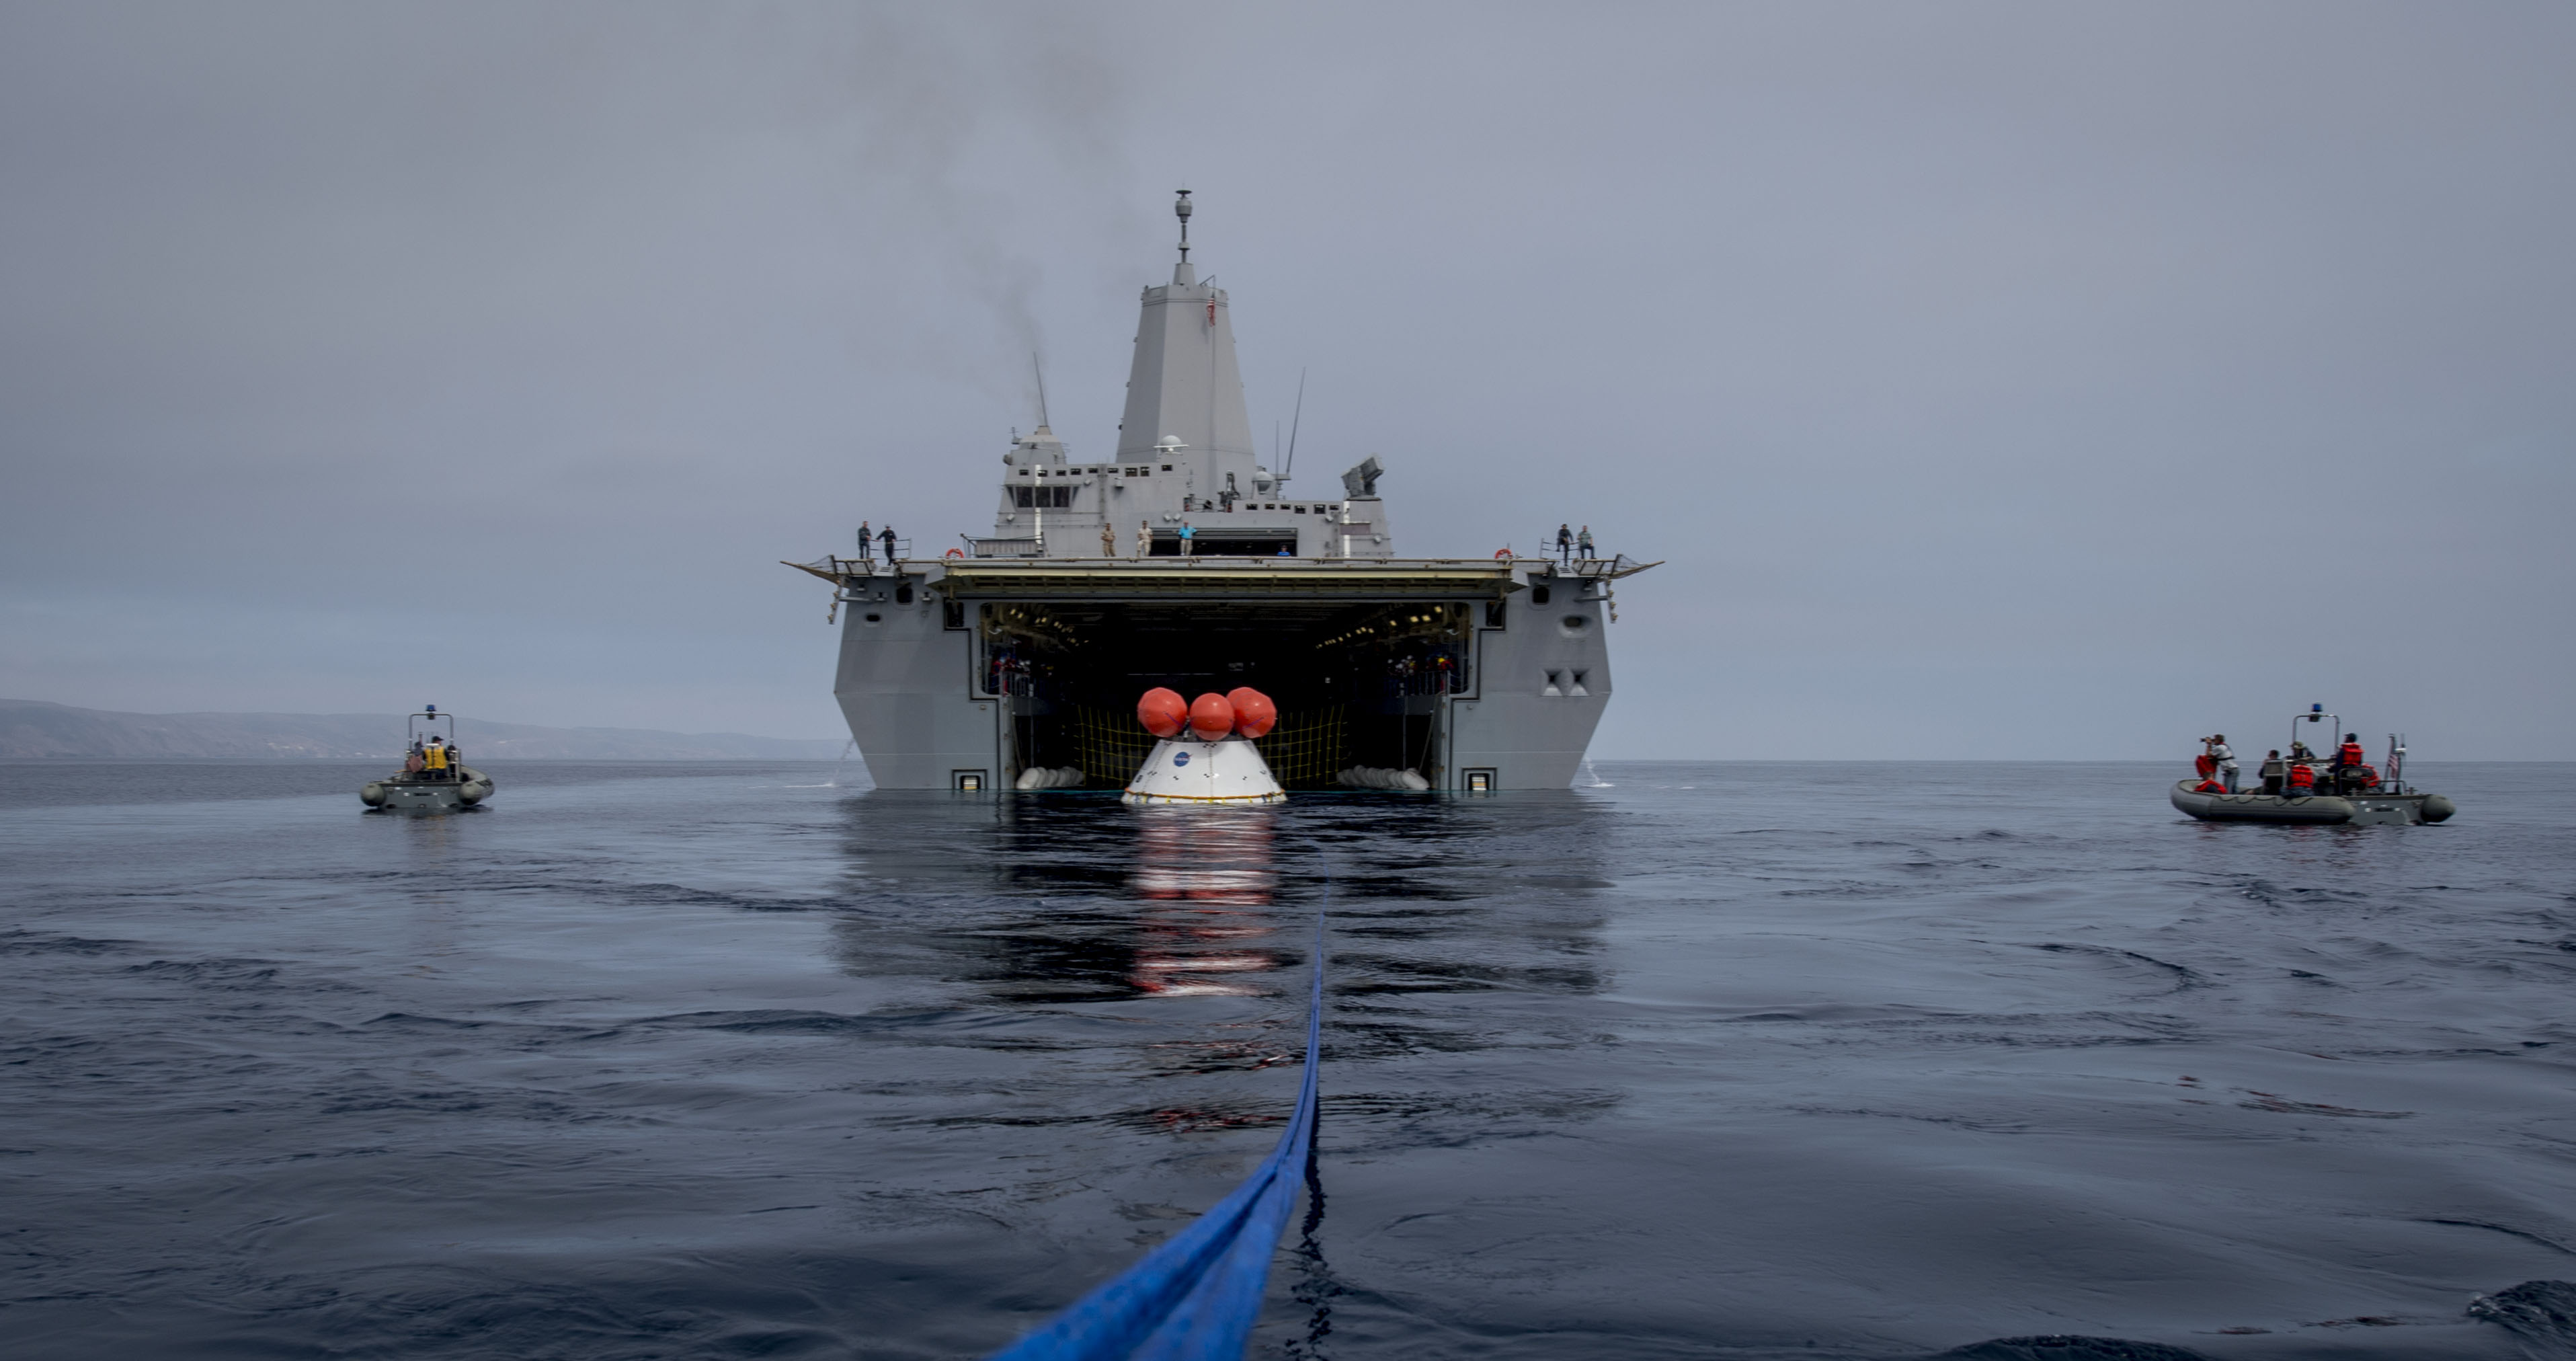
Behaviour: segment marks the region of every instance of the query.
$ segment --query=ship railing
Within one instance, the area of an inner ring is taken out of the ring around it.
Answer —
[[[1537,546],[1523,554],[1515,548],[1515,555],[1534,559],[1543,558],[1563,561],[1569,556],[1576,563],[1595,560],[1591,554],[1598,552],[1597,548],[1588,551],[1580,545],[1579,541],[1569,541],[1569,546],[1560,552],[1554,529],[1546,529],[1538,537]]]
[[[812,569],[846,577],[863,577],[872,575],[879,568],[874,559],[866,557],[852,558],[832,555],[818,563],[809,565]]]
[[[976,558],[1032,558],[1045,556],[1043,541],[1033,538],[979,538],[961,535],[967,544],[969,555]]]
[[[869,575],[878,570],[893,570],[886,564],[882,539],[873,539],[861,545],[862,551],[855,557],[846,558],[835,555],[828,559],[833,571],[851,575]],[[895,557],[899,559],[911,557],[912,540],[899,536],[895,542]]]
[[[1610,558],[1579,558],[1574,560],[1569,569],[1572,574],[1580,577],[1618,579],[1661,565],[1661,561],[1640,563],[1623,555],[1615,555]]]

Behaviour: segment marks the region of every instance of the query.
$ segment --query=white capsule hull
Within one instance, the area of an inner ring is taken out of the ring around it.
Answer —
[[[1230,737],[1210,743],[1185,738],[1160,740],[1124,793],[1121,801],[1133,804],[1212,804],[1245,805],[1283,802],[1287,797],[1254,743],[1238,737]]]

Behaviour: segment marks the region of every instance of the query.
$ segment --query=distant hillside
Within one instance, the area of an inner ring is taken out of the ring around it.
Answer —
[[[148,714],[93,710],[40,701],[0,699],[0,758],[399,758],[404,745],[405,719],[400,715],[315,715],[219,713]],[[624,760],[833,759],[844,745],[837,741],[764,738],[738,734],[688,734],[621,728],[555,728],[481,721],[466,715],[458,723],[457,740],[469,759],[620,759]]]

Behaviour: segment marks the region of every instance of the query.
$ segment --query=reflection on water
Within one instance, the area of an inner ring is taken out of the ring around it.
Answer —
[[[1608,983],[1600,964],[1608,810],[1569,794],[1525,794],[1470,800],[1311,795],[1286,805],[1244,809],[1134,808],[1107,798],[1052,793],[973,798],[877,792],[842,800],[847,901],[864,911],[842,916],[834,928],[843,969],[864,977],[903,967],[974,985],[1001,1004],[1101,1002],[1144,997],[1258,997],[1296,990],[1279,972],[1304,967],[1308,915],[1330,897],[1336,1013],[1356,1027],[1342,1038],[1366,1048],[1475,1045],[1471,1036],[1420,1034],[1426,1009],[1398,1001],[1407,995],[1487,991],[1565,995],[1598,994]]]
[[[1271,936],[1275,925],[1269,914],[1279,882],[1272,855],[1274,828],[1268,809],[1199,809],[1169,806],[1137,809],[1136,862],[1131,881],[1140,900],[1137,942],[1129,982],[1138,993],[1164,995],[1254,995],[1268,986],[1242,976],[1280,968],[1280,955],[1248,947]]]

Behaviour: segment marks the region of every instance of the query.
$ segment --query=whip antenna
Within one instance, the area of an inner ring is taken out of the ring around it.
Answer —
[[[1288,449],[1285,464],[1280,471],[1283,481],[1293,469],[1293,460],[1296,444],[1297,430],[1302,418],[1302,397],[1305,384],[1307,371],[1301,367],[1300,382],[1290,428]]]

